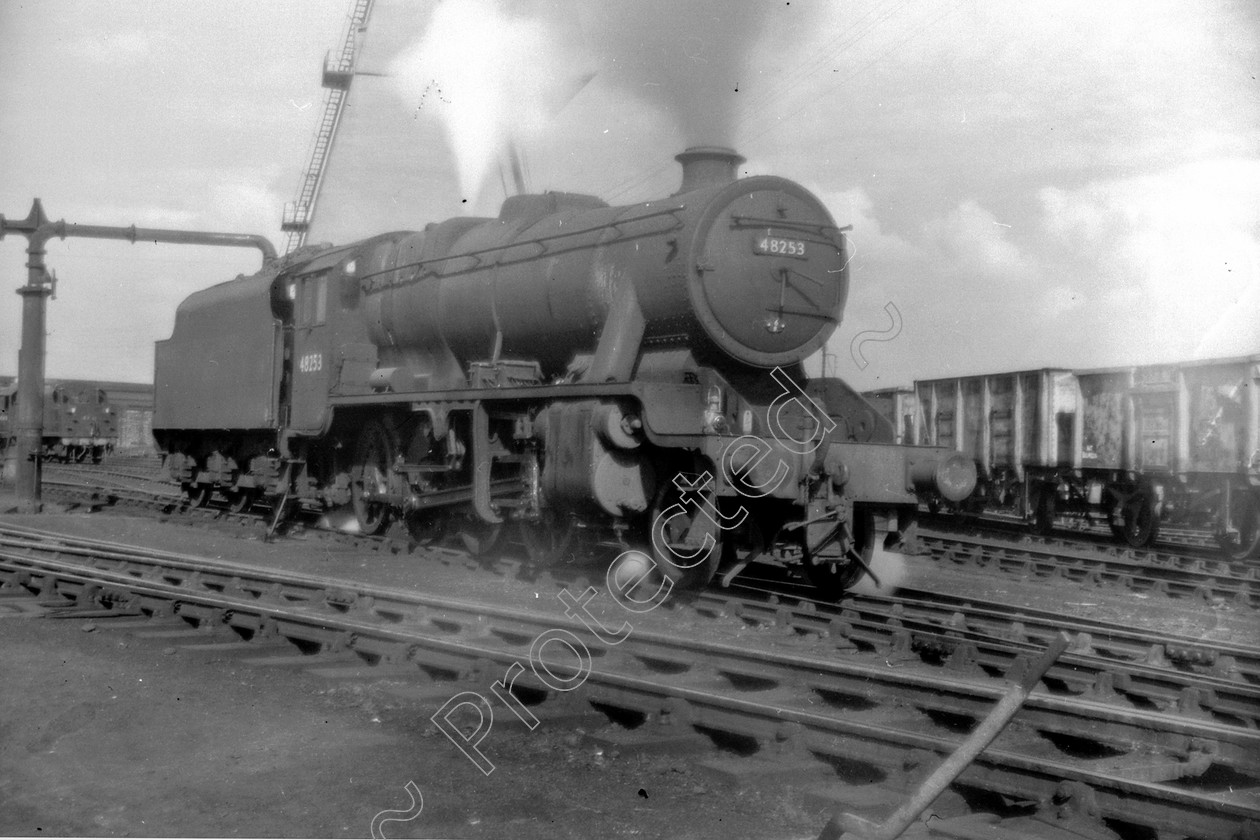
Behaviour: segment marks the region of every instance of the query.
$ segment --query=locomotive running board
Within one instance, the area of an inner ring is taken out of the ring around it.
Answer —
[[[476,402],[528,399],[564,399],[568,400],[617,395],[636,395],[642,388],[643,382],[612,382],[608,383],[572,383],[541,385],[527,385],[504,388],[451,389],[436,391],[389,392],[330,397],[329,402],[333,407],[373,406],[385,404],[414,403],[413,408],[418,410],[428,404],[439,403],[457,404],[462,408],[471,408]]]

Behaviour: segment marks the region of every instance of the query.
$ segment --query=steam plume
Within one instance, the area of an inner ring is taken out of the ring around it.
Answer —
[[[409,105],[440,118],[456,157],[463,190],[475,196],[509,150],[540,135],[562,107],[597,73],[603,86],[648,102],[671,116],[689,144],[733,145],[738,88],[768,4],[742,0],[446,0],[438,5],[420,42],[400,55],[391,71]]]
[[[879,580],[878,587],[869,576],[865,575],[857,581],[851,589],[854,593],[872,595],[890,595],[907,582],[912,569],[906,556],[899,552],[890,551],[884,548],[881,540],[877,540],[872,558],[869,564]]]

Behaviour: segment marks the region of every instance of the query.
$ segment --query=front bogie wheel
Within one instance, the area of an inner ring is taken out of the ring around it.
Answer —
[[[650,541],[653,559],[661,572],[677,587],[684,590],[699,590],[706,586],[716,574],[723,553],[721,529],[717,525],[716,500],[711,488],[688,491],[697,495],[691,496],[680,491],[673,481],[660,487],[650,509]]]
[[[823,600],[837,601],[866,574],[873,558],[877,531],[873,512],[855,507],[850,521],[837,524],[833,532],[823,535],[822,539],[810,534],[811,527],[802,528],[802,558],[806,575]]]

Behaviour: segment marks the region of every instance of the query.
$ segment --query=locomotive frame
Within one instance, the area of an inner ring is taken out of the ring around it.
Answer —
[[[798,563],[832,597],[866,573],[875,542],[907,538],[920,494],[930,492],[961,500],[975,484],[971,463],[938,448],[893,446],[891,427],[840,379],[806,380],[801,362],[824,344],[839,322],[849,285],[845,235],[814,196],[795,183],[771,176],[735,179],[739,157],[726,149],[699,148],[677,156],[685,171],[680,192],[660,201],[614,208],[593,197],[558,193],[509,197],[496,219],[458,218],[337,248],[301,249],[261,271],[194,294],[179,307],[172,337],[156,345],[154,437],[168,454],[169,468],[196,505],[221,492],[237,510],[268,496],[279,520],[293,505],[352,511],[360,531],[375,533],[399,518],[422,543],[453,532],[475,554],[489,552],[513,525],[536,557],[553,560],[583,541],[641,547],[668,581],[686,586],[704,585],[724,562],[733,567],[767,554]]]

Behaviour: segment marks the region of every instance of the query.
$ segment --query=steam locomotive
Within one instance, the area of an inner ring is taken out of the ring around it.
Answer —
[[[723,565],[743,565],[762,556],[796,564],[830,597],[865,575],[877,538],[891,546],[908,537],[920,495],[962,500],[975,486],[975,464],[943,448],[893,445],[893,427],[839,378],[806,379],[802,363],[837,329],[849,289],[846,237],[817,198],[796,183],[774,176],[735,178],[741,158],[729,149],[701,146],[678,155],[684,174],[679,192],[665,199],[615,208],[592,196],[556,192],[509,197],[497,218],[453,218],[416,232],[387,233],[345,247],[299,249],[262,270],[190,295],[178,308],[172,337],[156,345],[154,435],[193,504],[204,504],[217,492],[238,510],[266,495],[275,506],[351,510],[361,532],[376,533],[400,519],[418,542],[455,537],[474,555],[491,551],[510,529],[536,557],[557,557],[579,541],[640,547],[667,579],[684,586],[704,586]]]
[[[118,416],[105,390],[94,382],[49,382],[45,389],[41,458],[46,461],[81,463],[88,460],[97,464],[119,442]],[[16,381],[0,388],[0,461],[9,452],[15,451],[18,390]]]

